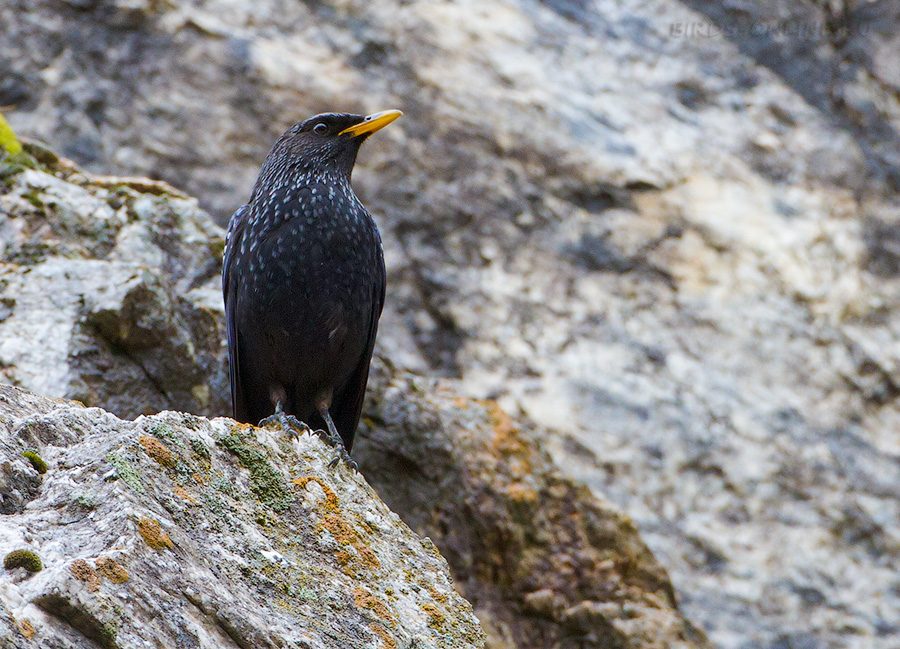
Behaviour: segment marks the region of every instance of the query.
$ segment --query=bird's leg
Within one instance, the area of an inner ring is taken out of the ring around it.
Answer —
[[[286,435],[293,438],[297,438],[302,433],[307,433],[312,432],[310,427],[305,423],[297,419],[295,416],[286,414],[283,410],[280,399],[276,404],[275,413],[265,418],[259,422],[258,427],[264,427],[273,424],[279,424]]]
[[[319,407],[319,411],[326,424],[326,430],[319,430],[313,431],[318,435],[330,446],[336,449],[336,453],[333,459],[329,463],[329,468],[334,468],[340,460],[343,460],[348,467],[354,471],[358,471],[358,465],[350,456],[338,432],[331,416],[325,403],[321,403]]]

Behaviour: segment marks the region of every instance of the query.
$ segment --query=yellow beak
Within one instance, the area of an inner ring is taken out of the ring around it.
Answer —
[[[369,115],[361,122],[353,126],[347,128],[340,132],[339,135],[349,135],[352,137],[374,133],[399,118],[403,113],[398,110],[387,110]]]

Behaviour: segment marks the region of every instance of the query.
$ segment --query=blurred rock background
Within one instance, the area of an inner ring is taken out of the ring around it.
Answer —
[[[608,0],[429,1],[259,0],[5,0],[0,6],[0,103],[18,134],[38,138],[95,173],[149,175],[195,196],[221,225],[246,198],[271,141],[295,121],[318,111],[403,109],[405,117],[365,146],[353,181],[382,227],[389,272],[389,291],[378,353],[417,373],[455,377],[472,397],[494,397],[513,415],[537,424],[562,470],[622,505],[671,574],[684,611],[721,648],[895,647],[900,636],[900,432],[900,347],[897,343],[900,259],[900,7],[887,0],[724,2]],[[131,270],[127,279],[92,272],[62,238],[48,246],[39,211],[3,221],[5,251],[0,352],[3,380],[54,396],[71,396],[127,416],[168,407],[221,415],[226,402],[217,325],[216,234],[197,224],[197,242],[172,240],[165,226],[140,226],[141,200],[113,182],[122,197],[84,223],[69,218],[70,232],[111,227],[110,248],[90,251]],[[40,288],[46,263],[73,265],[71,291]],[[176,299],[157,289],[141,250],[179,281]],[[164,344],[132,325],[155,318],[171,328]],[[36,204],[67,190],[35,176]],[[106,342],[69,346],[86,324]],[[27,182],[4,211],[28,209]],[[148,377],[129,393],[127,362]],[[64,194],[55,203],[64,208],[77,198]],[[36,343],[23,359],[23,340]]]

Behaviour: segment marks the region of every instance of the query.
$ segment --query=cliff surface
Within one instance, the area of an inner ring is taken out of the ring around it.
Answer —
[[[723,649],[800,646],[892,649],[900,629],[898,524],[900,388],[900,205],[898,201],[900,11],[895,1],[777,0],[714,3],[695,0],[463,0],[455,1],[10,0],[0,5],[0,106],[16,106],[8,116],[20,133],[43,139],[95,172],[134,173],[164,179],[197,196],[220,223],[245,199],[268,146],[292,122],[320,110],[403,108],[406,117],[364,148],[353,182],[383,228],[390,278],[379,352],[419,374],[457,376],[460,390],[471,397],[494,396],[516,419],[537,421],[561,469],[625,509],[671,573],[685,609]],[[160,384],[187,403],[202,405],[191,391],[211,368],[178,385]],[[202,280],[172,308],[193,310]],[[150,367],[154,381],[182,381]],[[84,395],[101,382],[87,375]],[[212,388],[208,408],[224,393]]]
[[[330,456],[314,438],[291,443],[273,431],[174,412],[155,414],[161,407],[213,414],[226,409],[227,390],[218,269],[223,233],[195,203],[167,185],[139,178],[95,177],[33,143],[22,154],[0,160],[0,231],[4,232],[0,271],[0,356],[4,381],[109,408],[136,421],[124,421],[103,410],[39,398],[9,387],[0,401],[3,529],[0,552],[35,551],[46,568],[30,578],[23,568],[0,573],[0,597],[7,609],[4,625],[22,648],[33,631],[41,646],[80,647],[89,639],[108,647],[133,648],[158,632],[174,646],[240,647],[478,647],[482,638],[465,602],[452,593],[433,543],[421,541],[393,517],[365,479],[417,533],[430,536],[448,558],[455,585],[473,604],[493,649],[556,648],[705,649],[707,640],[680,614],[671,581],[625,513],[562,475],[536,441],[547,432],[531,422],[520,427],[495,403],[464,398],[457,382],[426,380],[376,359],[356,456],[366,477],[322,469]],[[128,585],[109,584],[95,576],[110,557],[136,578]],[[32,451],[48,466],[44,475],[26,458]]]

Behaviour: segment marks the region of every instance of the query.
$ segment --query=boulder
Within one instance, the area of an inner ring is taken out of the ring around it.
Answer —
[[[328,469],[332,454],[322,442],[308,434],[289,441],[281,432],[169,411],[126,422],[101,409],[42,397],[0,384],[0,551],[7,565],[0,573],[0,634],[3,646],[17,649],[134,648],[148,646],[219,649],[223,647],[323,649],[420,647],[424,648],[484,648],[484,636],[470,605],[456,593],[447,565],[432,542],[413,533],[378,497],[359,474],[344,467]]]
[[[43,148],[25,147],[45,163],[19,169],[7,168],[0,194],[0,368],[3,381],[45,394],[100,405],[127,419],[170,408],[201,414],[224,414],[229,408],[227,367],[225,363],[220,278],[224,232],[189,198],[163,183],[86,174]]]

